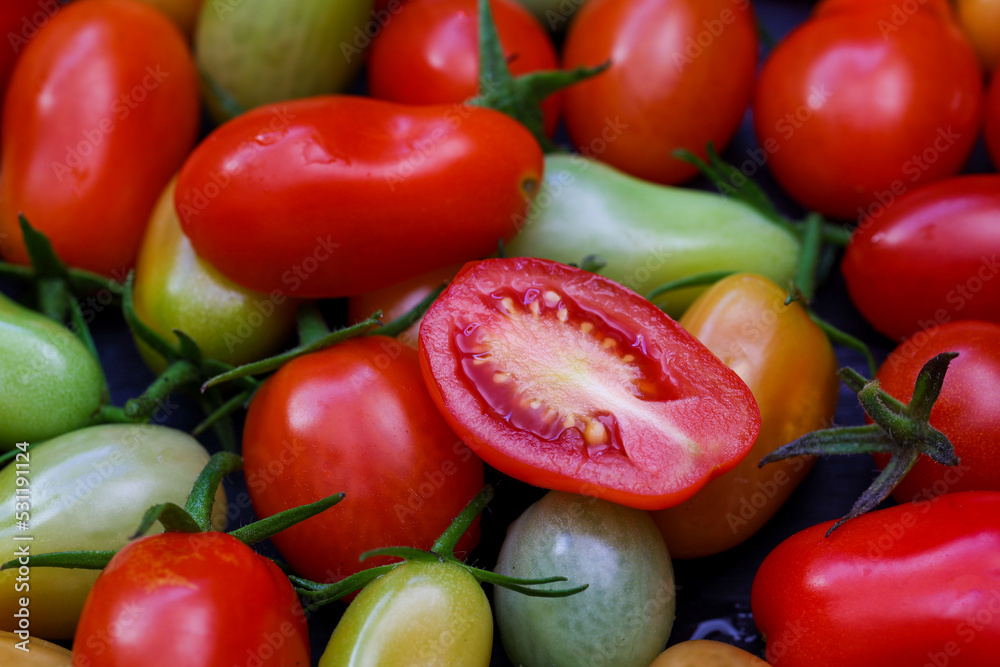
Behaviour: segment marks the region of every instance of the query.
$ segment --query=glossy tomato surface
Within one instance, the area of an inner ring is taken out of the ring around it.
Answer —
[[[579,151],[641,178],[667,184],[679,183],[696,174],[695,168],[671,154],[682,147],[704,157],[707,142],[712,141],[719,150],[727,144],[741,122],[752,91],[757,55],[755,18],[749,1],[713,0],[590,0],[579,9],[568,31],[563,53],[564,68],[612,63],[606,72],[566,90],[565,118],[569,134]]]
[[[709,479],[734,466],[746,453],[760,429],[759,411],[748,387],[709,351],[651,303],[607,278],[547,260],[511,257],[467,264],[427,313],[420,329],[420,358],[424,376],[436,404],[463,441],[492,466],[516,478],[537,486],[593,495],[638,508],[663,508],[686,499]]]
[[[763,562],[754,580],[751,599],[754,618],[767,643],[767,662],[780,667],[815,667],[819,665],[848,665],[862,667],[943,664],[953,667],[978,667],[993,663],[1000,649],[1000,525],[996,519],[1000,506],[1000,493],[968,492],[877,511],[849,521],[825,538],[832,521],[801,531],[781,543]]]
[[[957,26],[932,8],[921,6],[900,18],[889,3],[879,3],[819,13],[795,29],[775,47],[760,73],[753,104],[754,122],[757,138],[780,185],[803,206],[836,217],[857,219],[873,213],[915,186],[955,174],[966,160],[977,137],[982,103],[982,74],[976,58]]]
[[[478,19],[477,0],[411,0],[384,28],[373,42],[368,63],[368,88],[373,97],[409,104],[433,104],[460,103],[479,94]],[[534,71],[558,69],[558,60],[555,48],[543,27],[529,10],[514,0],[491,0],[490,6],[498,35],[511,72],[514,76]],[[561,105],[559,95],[545,103],[545,126],[550,135],[555,129]]]
[[[232,280],[259,291],[279,290],[297,297],[337,297],[371,291],[437,268],[486,256],[495,251],[499,239],[509,239],[516,231],[514,218],[523,214],[542,177],[542,152],[532,135],[512,118],[488,109],[463,106],[406,106],[368,98],[328,96],[261,107],[224,124],[201,143],[188,160],[179,177],[176,200],[181,225],[196,251]]]
[[[317,581],[335,581],[386,559],[358,560],[363,551],[390,546],[409,546],[427,549],[483,486],[482,462],[455,436],[436,409],[423,383],[415,351],[391,338],[372,336],[348,341],[289,362],[263,384],[251,403],[243,436],[244,471],[255,510],[261,518],[341,492],[347,497],[333,510],[298,524],[271,538],[279,551],[298,573]],[[479,540],[477,523],[459,543],[459,551],[465,553]]]
[[[960,460],[959,466],[947,467],[922,456],[892,494],[901,502],[966,490],[1000,490],[1000,470],[996,464],[1000,448],[1000,324],[974,321],[957,321],[919,332],[895,349],[883,363],[876,377],[889,394],[904,401],[910,400],[917,375],[923,364],[941,352],[957,352],[959,356],[951,361],[941,392],[931,413],[930,423],[949,437]],[[884,466],[886,459],[881,456],[876,459]]]
[[[0,250],[7,261],[27,262],[17,217],[20,211],[51,240],[56,251],[67,264],[123,279],[135,260],[145,227],[159,194],[181,164],[195,140],[199,119],[197,74],[185,40],[171,21],[154,8],[128,0],[96,0],[74,3],[59,11],[24,51],[12,76],[3,115],[0,191]]]
[[[173,532],[145,537],[132,542],[120,550],[102,572],[87,599],[74,639],[72,664],[77,667],[173,666],[204,667],[244,664],[265,664],[275,667],[300,667],[311,663],[306,618],[298,598],[285,574],[274,564],[232,536],[218,532],[196,533]]]
[[[852,301],[877,330],[897,340],[935,325],[965,319],[1000,321],[1000,175],[976,175],[947,179],[907,193],[875,216],[865,218],[854,233],[842,263],[842,269]]]

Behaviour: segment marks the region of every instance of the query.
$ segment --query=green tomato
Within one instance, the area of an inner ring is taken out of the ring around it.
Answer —
[[[237,1],[205,2],[196,25],[194,43],[197,63],[206,80],[206,98],[211,114],[219,121],[230,118],[213,87],[221,88],[243,111],[269,103],[335,92],[346,88],[363,61],[363,51],[370,41],[371,26],[381,25],[372,17],[373,0],[241,0]],[[285,129],[291,120],[276,114],[271,127],[263,127],[260,131]]]
[[[540,257],[567,263],[578,263],[586,256],[596,254],[607,262],[600,273],[644,295],[661,284],[700,273],[719,271],[750,272],[764,276],[783,286],[795,273],[800,244],[796,237],[741,202],[717,194],[650,183],[625,174],[609,166],[578,155],[548,155],[545,160],[544,183],[525,220],[517,237],[507,247],[508,255]],[[675,290],[655,302],[677,318],[705,288]]]
[[[8,449],[18,442],[36,442],[76,429],[98,410],[104,397],[105,386],[103,373],[99,363],[77,336],[61,325],[38,313],[23,307],[0,294],[0,449]]]
[[[188,238],[183,234],[174,205],[175,179],[167,186],[151,216],[137,260],[133,293],[135,312],[145,324],[172,342],[176,341],[173,330],[181,330],[196,342],[205,357],[239,365],[255,361],[277,351],[293,331],[298,300],[289,298],[279,291],[266,295],[235,284],[195,253]],[[157,354],[137,340],[138,349],[147,363],[155,372],[161,372],[167,363]]]
[[[579,667],[647,667],[666,644],[674,620],[675,592],[673,573],[667,549],[654,522],[646,512],[587,497],[552,491],[527,509],[510,527],[499,556],[496,573],[509,576],[529,578],[562,575],[570,581],[544,586],[555,589],[590,584],[586,591],[564,598],[529,597],[497,587],[494,594],[495,611],[503,645],[512,662],[523,667]]]
[[[319,662],[319,667],[398,667],[402,665],[419,665],[423,667],[487,667],[490,663],[493,633],[493,624],[489,603],[478,581],[462,567],[453,563],[410,561],[395,568],[365,587],[349,606],[336,628]]]
[[[162,426],[117,424],[89,427],[49,440],[21,453],[0,472],[0,563],[19,557],[18,549],[27,546],[32,554],[74,550],[114,550],[126,545],[148,507],[168,501],[182,505],[210,455],[188,434]],[[55,640],[72,638],[84,601],[99,572],[85,569],[32,568],[26,581],[17,581],[22,574],[16,568],[0,571],[0,630],[16,630],[18,621],[13,614],[20,608],[19,597],[30,599],[30,635]],[[213,516],[220,529],[225,519],[225,497],[220,486]],[[27,529],[19,528],[17,521],[26,521]],[[31,535],[31,542],[14,539]]]

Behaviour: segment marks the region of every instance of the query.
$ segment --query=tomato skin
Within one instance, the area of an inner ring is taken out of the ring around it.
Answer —
[[[368,87],[372,97],[408,104],[435,104],[460,103],[473,97],[479,93],[478,21],[477,0],[412,0],[383,29],[373,43],[368,64]],[[530,12],[514,0],[491,0],[490,6],[503,49],[513,75],[559,68],[556,51],[546,32]],[[551,135],[555,130],[561,107],[561,95],[554,95],[544,102],[546,132]]]
[[[273,667],[297,667],[310,664],[310,650],[305,616],[298,598],[285,574],[273,563],[227,533],[211,532],[203,533],[165,533],[144,537],[129,543],[117,553],[98,578],[86,602],[74,640],[73,665],[78,667],[143,665],[148,667],[171,666],[209,667],[248,663],[251,657]]]
[[[569,581],[543,585],[538,588],[557,590],[588,584],[588,589],[565,598],[530,597],[497,586],[494,591],[496,617],[504,647],[512,664],[528,667],[647,667],[668,640],[675,613],[675,580],[669,554],[655,526],[646,513],[594,498],[552,491],[528,508],[509,528],[498,557],[496,572],[505,576],[528,577],[566,576]]]
[[[58,12],[25,50],[12,77],[3,117],[0,192],[0,234],[7,234],[2,250],[8,261],[28,262],[16,216],[22,211],[35,227],[48,235],[57,253],[67,264],[122,279],[134,262],[145,226],[158,196],[194,144],[199,120],[198,81],[187,45],[175,26],[157,10],[129,0],[95,0],[69,5]]]
[[[959,23],[976,52],[981,63],[987,72],[994,71],[1000,59],[1000,3],[996,0],[957,0],[956,6]]]
[[[710,640],[689,640],[673,645],[658,656],[649,667],[767,667],[768,663],[745,651],[729,644]]]
[[[686,500],[709,479],[734,466],[746,454],[759,430],[759,412],[749,389],[710,352],[649,301],[601,276],[546,260],[513,257],[468,263],[426,313],[420,332],[420,360],[425,380],[437,407],[461,439],[487,462],[502,472],[533,485],[595,496],[632,507],[657,510]],[[507,379],[485,379],[481,385],[469,375],[481,360],[464,347],[489,351],[487,362]],[[543,316],[527,308],[530,294],[554,294],[563,306],[547,308]],[[486,393],[498,383],[512,388],[513,404],[492,403]],[[500,295],[525,300],[523,312],[502,303]],[[634,377],[637,395],[622,377]],[[561,341],[548,348],[545,339]]]
[[[365,587],[351,603],[338,624],[319,662],[319,667],[390,667],[407,664],[447,667],[489,667],[493,636],[493,625],[490,604],[478,581],[461,566],[450,563],[411,561],[396,567]]]
[[[293,331],[298,301],[280,293],[262,294],[237,285],[223,276],[207,262],[196,255],[189,241],[182,233],[174,205],[175,180],[168,185],[156,206],[144,236],[136,266],[133,294],[135,312],[144,323],[171,342],[176,342],[175,329],[182,331],[198,343],[204,357],[239,365],[260,359],[277,350]],[[163,371],[167,362],[137,339],[138,348],[147,364],[156,372]]]
[[[190,37],[193,31],[200,9],[206,0],[136,0],[154,7],[165,14],[175,23],[185,36]]]
[[[750,601],[754,618],[767,642],[767,662],[784,667],[814,667],[820,655],[824,664],[875,667],[890,665],[923,665],[940,654],[950,667],[975,667],[992,663],[1000,649],[1000,525],[996,519],[1000,506],[1000,492],[966,492],[873,512],[849,521],[825,538],[832,521],[803,530],[784,541],[763,561],[754,580]]]
[[[250,405],[243,436],[244,469],[255,512],[263,517],[343,491],[347,495],[335,510],[307,520],[273,537],[273,543],[298,573],[317,581],[335,581],[386,559],[359,562],[360,553],[387,546],[413,546],[427,550],[483,484],[482,464],[457,438],[437,412],[424,387],[415,352],[391,338],[372,336],[351,340],[289,362],[263,384]],[[479,540],[478,522],[459,543],[459,551],[471,549]]]
[[[900,503],[947,493],[976,490],[1000,491],[1000,471],[995,465],[1000,434],[1000,324],[974,321],[957,321],[928,329],[916,334],[894,350],[880,367],[876,376],[885,392],[903,401],[910,400],[918,372],[926,361],[943,352],[958,352],[959,356],[951,361],[942,390],[931,413],[930,424],[947,435],[961,461],[957,467],[945,467],[923,455],[892,493]],[[876,455],[876,462],[883,467],[888,459]]]
[[[21,667],[70,667],[71,661],[71,651],[60,646],[32,636],[28,644],[29,649],[27,652],[18,647],[24,640],[11,632],[0,631],[0,660],[4,664],[17,665]]]
[[[897,340],[933,325],[960,319],[977,319],[1000,322],[1000,281],[993,279],[1000,269],[996,259],[1000,249],[1000,176],[994,175],[960,176],[931,184],[906,194],[886,208],[881,216],[866,219],[855,231],[842,263],[842,269],[851,299],[868,321],[881,332]]]
[[[759,468],[759,460],[771,451],[807,433],[830,425],[838,402],[838,361],[826,336],[798,303],[784,304],[788,292],[764,278],[750,274],[738,274],[719,281],[703,294],[678,322],[740,376],[754,394],[761,413],[761,430],[749,454],[733,469],[707,483],[697,494],[678,506],[652,513],[673,558],[699,558],[729,549],[753,535],[777,512],[812,467],[811,458],[794,458]]]
[[[40,2],[36,0],[7,0],[0,4],[0,33],[6,36],[10,48],[0,49],[0,99],[2,99],[18,56],[26,45],[48,21],[61,6],[59,0],[51,0]]]
[[[1000,75],[994,74],[988,92],[985,120],[985,136],[987,145],[994,167],[1000,169]]]
[[[642,179],[668,184],[677,184],[695,175],[698,169],[671,154],[681,147],[703,157],[709,140],[720,150],[728,143],[741,122],[752,91],[757,55],[755,19],[749,2],[734,0],[590,0],[578,11],[568,30],[563,52],[564,68],[599,65],[611,59],[608,71],[567,89],[565,115],[568,132],[578,149]]]
[[[27,463],[31,481],[30,516],[31,554],[70,550],[109,550],[124,547],[139,524],[147,507],[168,501],[182,505],[209,457],[203,447],[188,434],[162,426],[113,424],[88,427],[51,439],[32,448],[16,462]],[[88,593],[99,573],[80,569],[37,568],[30,573],[31,638],[71,639]],[[12,462],[0,472],[0,486],[4,511],[0,516],[0,556],[5,562],[16,557],[20,543],[13,539],[24,532],[17,529],[15,511],[22,511],[16,491],[17,470]],[[0,571],[0,630],[18,630],[18,619],[14,616],[24,592],[17,590],[18,569]],[[225,522],[225,495],[220,487],[214,509],[214,524],[221,528]]]
[[[975,57],[956,25],[930,10],[918,11],[907,17],[904,29],[893,23],[892,5],[879,3],[851,10],[819,12],[780,42],[765,63],[758,80],[753,105],[755,131],[759,143],[769,156],[769,164],[780,185],[802,205],[833,217],[857,218],[916,186],[955,174],[961,168],[975,143],[982,106],[981,72]]]
[[[180,174],[175,198],[182,226],[196,251],[233,281],[259,291],[279,290],[303,298],[347,296],[384,287],[426,271],[494,253],[499,238],[509,239],[516,231],[514,219],[523,212],[543,173],[542,151],[531,134],[513,119],[489,109],[461,106],[407,106],[361,97],[329,96],[258,108],[218,128],[194,151]]]

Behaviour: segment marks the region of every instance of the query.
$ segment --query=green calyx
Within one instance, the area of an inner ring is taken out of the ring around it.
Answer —
[[[378,556],[398,557],[404,561],[449,563],[461,567],[479,581],[501,586],[526,595],[544,597],[564,597],[578,593],[588,588],[586,584],[570,589],[555,591],[531,588],[538,585],[566,581],[566,577],[558,576],[534,579],[521,579],[508,577],[467,565],[454,556],[454,548],[460,538],[493,497],[493,488],[487,485],[472,499],[428,551],[407,547],[390,547],[373,550],[362,554],[361,559]],[[378,577],[403,564],[394,563],[364,570],[332,584],[321,584],[294,576],[290,577],[301,597],[308,602],[307,609],[314,609],[337,600],[365,586]]]
[[[886,453],[891,455],[889,463],[855,503],[847,514],[834,524],[827,533],[827,537],[845,522],[872,510],[887,497],[912,468],[922,453],[938,463],[948,466],[958,465],[959,461],[953,446],[946,436],[928,423],[932,409],[939,395],[950,363],[958,354],[951,352],[937,355],[926,363],[918,374],[910,403],[903,403],[882,390],[877,379],[869,380],[850,368],[841,369],[840,376],[846,385],[857,393],[860,404],[874,423],[869,425],[820,430],[806,435],[770,453],[760,461],[760,466],[795,456]]]

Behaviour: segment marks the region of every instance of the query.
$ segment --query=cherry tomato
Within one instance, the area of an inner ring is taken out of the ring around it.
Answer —
[[[956,4],[958,17],[961,26],[976,52],[982,65],[988,72],[993,71],[1000,60],[1000,0],[957,0]]]
[[[405,106],[368,98],[330,96],[258,108],[220,127],[195,150],[180,175],[175,199],[182,225],[196,252],[237,283],[266,293],[276,289],[301,297],[345,296],[374,290],[433,269],[489,255],[495,251],[499,238],[510,239],[543,175],[542,151],[531,134],[513,119],[490,109],[461,106]]]
[[[159,194],[181,164],[195,140],[199,119],[197,74],[185,40],[174,25],[156,9],[128,0],[94,0],[74,3],[59,11],[26,49],[13,74],[3,118],[0,193],[0,239],[5,233],[2,250],[6,259],[22,263],[27,261],[16,214],[20,211],[51,240],[56,251],[67,264],[123,279],[135,260],[144,229]]]
[[[649,667],[767,667],[768,663],[745,651],[729,644],[708,640],[689,640],[673,645],[658,656]]]
[[[734,468],[711,482],[679,506],[652,513],[674,558],[699,558],[734,547],[758,531],[780,508],[811,468],[812,459],[798,458],[781,461],[781,467],[758,467],[759,460],[771,451],[811,431],[830,425],[837,404],[839,383],[837,358],[826,336],[797,302],[785,306],[787,292],[763,277],[741,273],[717,282],[686,311],[679,323],[737,373],[753,392],[761,412],[761,430],[749,454]]]
[[[427,313],[420,329],[420,361],[433,399],[455,432],[490,465],[518,479],[537,486],[599,496],[629,506],[656,510],[683,501],[709,480],[737,464],[753,443],[760,425],[758,409],[748,387],[716,357],[649,301],[604,277],[546,260],[514,257],[467,264]]]
[[[982,91],[981,72],[971,49],[954,22],[942,18],[938,11],[917,5],[912,13],[896,13],[895,5],[880,2],[838,11],[819,12],[778,44],[761,71],[753,104],[755,133],[778,182],[802,205],[844,219],[861,216],[917,185],[955,174],[963,165],[976,140],[981,110]]]
[[[291,361],[265,382],[252,400],[244,429],[243,448],[248,489],[257,515],[263,517],[340,492],[347,494],[335,512],[322,513],[271,538],[281,553],[298,573],[317,581],[335,581],[385,559],[359,562],[359,555],[368,550],[389,546],[411,546],[428,550],[470,499],[483,487],[482,463],[455,436],[435,408],[422,381],[416,352],[391,338],[371,336],[350,341]],[[469,550],[479,541],[477,524],[459,544],[459,550]]]
[[[398,566],[365,587],[351,603],[338,624],[319,662],[319,667],[357,667],[417,664],[444,667],[487,667],[490,663],[493,635],[493,620],[489,602],[477,580],[463,567],[450,563],[413,561]]]
[[[931,413],[930,423],[950,439],[961,462],[955,467],[942,466],[923,455],[892,494],[900,502],[966,490],[1000,490],[1000,471],[996,464],[1000,434],[1000,324],[971,321],[957,321],[917,333],[893,351],[881,366],[876,377],[889,394],[903,401],[910,399],[918,372],[924,363],[940,353],[957,351],[960,355],[951,361],[942,390]],[[888,459],[876,457],[881,466]]]
[[[864,667],[943,665],[950,667],[976,667],[993,664],[1000,649],[1000,492],[967,492],[876,511],[851,520],[825,538],[832,521],[801,531],[781,543],[762,563],[754,580],[751,597],[754,620],[767,642],[767,662],[784,667],[814,667],[819,664]]]
[[[995,168],[1000,169],[1000,75],[994,73],[988,92],[985,122],[985,135],[989,153]]]
[[[577,149],[643,179],[670,184],[679,183],[696,174],[696,168],[671,154],[682,147],[704,157],[709,140],[719,149],[726,145],[740,124],[751,95],[757,58],[756,24],[749,0],[589,0],[577,13],[567,33],[563,56],[565,67],[595,66],[611,60],[611,67],[602,74],[567,89],[565,114],[568,131]]]
[[[373,97],[409,104],[433,104],[460,103],[473,97],[479,92],[478,21],[477,0],[412,0],[384,28],[374,41],[368,64],[368,87]],[[546,32],[530,12],[514,0],[490,0],[491,12],[512,74],[518,75],[541,70],[554,70],[559,66],[555,49]],[[561,106],[559,95],[548,98],[544,104],[546,131],[550,134],[555,130]]]
[[[976,175],[947,179],[912,191],[863,220],[853,235],[841,266],[851,299],[865,317],[876,329],[897,340],[931,326],[959,319],[979,319],[1000,322],[1000,175]]]
[[[230,535],[221,532],[173,533],[149,536],[133,541],[119,551],[101,573],[86,601],[73,643],[73,666],[118,665],[213,667],[220,665],[265,664],[275,667],[299,667],[310,664],[308,632],[302,607],[288,579],[276,565]]]
[[[237,365],[252,362],[276,351],[294,329],[296,301],[279,292],[268,294],[255,292],[237,285],[223,276],[207,262],[196,255],[189,241],[182,233],[174,205],[175,181],[171,181],[158,202],[146,231],[137,261],[133,293],[135,312],[144,323],[172,342],[176,341],[173,330],[180,330],[196,341],[205,357]],[[137,340],[139,350],[147,364],[157,372],[162,371],[166,362],[157,354]]]

